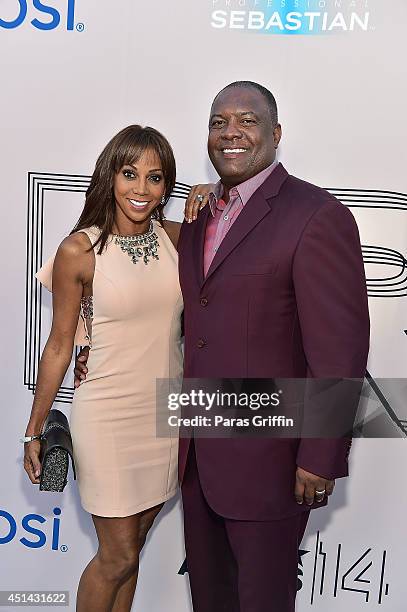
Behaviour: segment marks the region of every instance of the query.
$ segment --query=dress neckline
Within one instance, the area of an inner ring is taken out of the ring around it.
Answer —
[[[113,238],[118,239],[137,241],[137,239],[140,239],[148,236],[154,232],[154,228],[153,219],[151,219],[150,222],[148,229],[145,232],[137,234],[129,235],[124,235],[113,233],[111,235]]]

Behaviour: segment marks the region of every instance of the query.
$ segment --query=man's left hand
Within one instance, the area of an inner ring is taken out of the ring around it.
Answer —
[[[331,495],[335,485],[335,480],[329,480],[309,472],[300,467],[297,467],[296,476],[295,497],[298,504],[303,504],[304,502],[308,505],[311,505],[315,502],[320,503],[324,500],[326,495]]]

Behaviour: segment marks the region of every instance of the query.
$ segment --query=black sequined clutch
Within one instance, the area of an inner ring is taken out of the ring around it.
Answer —
[[[66,417],[60,410],[51,409],[44,425],[40,443],[41,444],[40,457],[41,465],[40,490],[45,491],[62,492],[67,482],[69,463],[69,458],[71,458],[74,477],[76,480],[76,473],[73,455],[72,441],[68,421]]]

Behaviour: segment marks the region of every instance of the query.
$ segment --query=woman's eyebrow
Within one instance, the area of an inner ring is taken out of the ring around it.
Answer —
[[[155,169],[151,169],[147,172],[163,172],[162,168],[157,168]],[[136,170],[138,170],[137,166],[134,164],[126,164],[129,166],[135,169]]]

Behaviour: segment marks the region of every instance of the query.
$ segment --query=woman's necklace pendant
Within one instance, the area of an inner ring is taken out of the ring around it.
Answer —
[[[158,250],[159,246],[158,237],[154,230],[152,221],[150,221],[150,225],[148,231],[142,234],[129,236],[114,235],[115,244],[119,245],[122,251],[128,254],[134,264],[136,264],[141,258],[146,266],[151,259],[149,258],[159,260]]]

